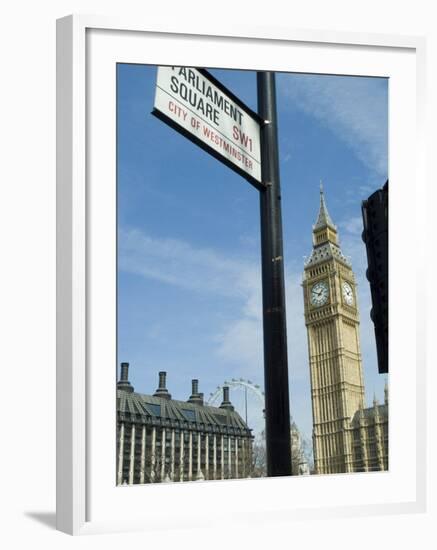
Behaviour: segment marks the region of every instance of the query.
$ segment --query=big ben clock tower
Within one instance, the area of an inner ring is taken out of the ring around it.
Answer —
[[[351,421],[356,412],[364,408],[364,388],[361,359],[359,332],[359,316],[356,293],[356,286],[351,264],[343,254],[339,246],[337,229],[331,219],[326,206],[322,186],[320,190],[320,208],[317,220],[313,228],[313,251],[305,263],[303,281],[305,321],[307,327],[313,422],[313,442],[315,465],[315,470],[317,474],[349,472],[354,471],[354,458],[352,454],[352,440]]]

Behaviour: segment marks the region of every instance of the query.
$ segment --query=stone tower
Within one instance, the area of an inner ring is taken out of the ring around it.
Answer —
[[[354,471],[354,458],[352,454],[352,443],[351,420],[357,410],[364,408],[364,388],[361,359],[359,332],[359,315],[356,294],[356,286],[351,264],[343,254],[339,245],[337,229],[328,213],[321,184],[320,189],[320,208],[317,220],[313,228],[313,251],[305,263],[303,281],[305,320],[307,329],[313,420],[313,442],[315,465],[315,472],[319,474],[347,472]]]

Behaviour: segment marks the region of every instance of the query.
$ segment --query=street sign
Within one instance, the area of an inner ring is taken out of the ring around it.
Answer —
[[[153,114],[165,122],[251,182],[258,189],[263,188],[261,176],[261,153],[260,138],[261,118],[244,104],[203,68],[171,67],[158,67],[156,90]]]

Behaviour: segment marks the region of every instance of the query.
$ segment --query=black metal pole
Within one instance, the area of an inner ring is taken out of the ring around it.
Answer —
[[[291,475],[290,411],[289,400],[285,297],[280,182],[279,171],[276,101],[275,76],[273,72],[257,72],[258,111],[265,123],[261,130],[262,179],[266,187],[260,192],[262,270],[263,304],[264,356],[266,436],[267,476],[280,476]]]

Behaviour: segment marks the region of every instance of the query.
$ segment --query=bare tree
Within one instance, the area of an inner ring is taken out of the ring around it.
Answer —
[[[309,474],[311,470],[312,460],[312,452],[311,446],[306,439],[302,437],[295,423],[291,421],[291,447],[292,469],[292,475],[298,475]],[[251,472],[250,477],[267,477],[266,443],[265,438],[265,431],[263,430],[256,438],[253,443],[253,448],[251,465],[249,468]]]
[[[266,477],[267,473],[266,447],[265,444],[264,431],[261,436],[257,437],[253,442],[252,447],[252,456],[250,457],[251,463],[249,469],[250,473],[250,477]]]

